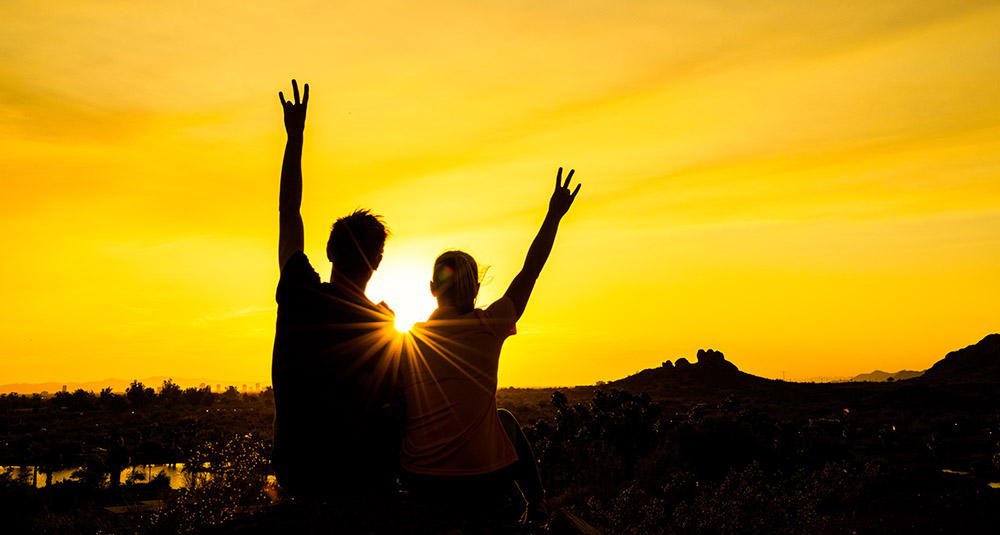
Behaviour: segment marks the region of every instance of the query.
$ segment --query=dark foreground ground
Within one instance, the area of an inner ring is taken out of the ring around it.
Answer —
[[[494,525],[491,533],[951,533],[996,532],[1000,524],[1000,489],[989,486],[1000,481],[1000,386],[990,383],[931,384],[915,381],[892,383],[806,384],[689,376],[672,371],[640,374],[606,386],[565,389],[501,389],[497,399],[519,417],[533,443],[550,499],[551,515],[545,521],[524,525],[511,521]],[[273,405],[269,395],[217,394],[170,390],[166,396],[147,393],[128,396],[71,394],[47,400],[18,396],[0,396],[0,465],[38,465],[40,482],[48,472],[67,466],[82,466],[72,480],[35,489],[27,480],[0,474],[0,513],[6,521],[3,533],[484,533],[484,526],[474,520],[451,517],[410,501],[404,493],[384,503],[304,503],[282,499],[280,490],[269,483],[267,458]],[[187,471],[188,487],[173,491],[163,478],[109,485],[107,476],[133,464],[165,462],[211,467],[210,474]]]

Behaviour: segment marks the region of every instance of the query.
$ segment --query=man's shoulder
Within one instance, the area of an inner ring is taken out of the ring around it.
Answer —
[[[313,267],[305,253],[301,251],[296,251],[285,263],[281,268],[279,279],[279,289],[284,282],[293,282],[296,284],[319,285],[321,281],[319,275]]]
[[[309,295],[321,289],[321,281],[319,275],[311,265],[306,255],[301,251],[297,251],[282,266],[276,290],[275,298],[280,308],[290,306],[301,309],[310,299]]]
[[[314,272],[316,270],[312,267],[307,255],[301,249],[292,254],[285,262],[280,269],[281,274],[283,275],[287,272],[293,273],[299,271],[306,270]]]

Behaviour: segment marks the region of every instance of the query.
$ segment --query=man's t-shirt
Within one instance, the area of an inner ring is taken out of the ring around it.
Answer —
[[[513,302],[505,296],[484,310],[479,309],[460,315],[450,307],[438,308],[427,322],[416,324],[411,331],[414,342],[404,358],[402,377],[406,401],[407,423],[400,457],[402,468],[416,474],[443,476],[466,476],[487,474],[517,462],[517,455],[498,417],[495,397],[500,350],[504,340],[514,329],[516,318]]]
[[[394,469],[399,430],[393,433],[391,418],[386,415],[385,406],[393,401],[397,384],[399,356],[388,350],[400,336],[394,328],[392,312],[362,296],[350,298],[329,283],[323,283],[303,252],[296,252],[282,269],[276,295],[278,310],[272,365],[272,379],[275,402],[274,444],[272,463],[280,483],[295,495],[340,493],[382,485]]]

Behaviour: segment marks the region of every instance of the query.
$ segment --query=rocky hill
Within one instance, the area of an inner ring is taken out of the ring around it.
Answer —
[[[976,344],[949,353],[924,373],[921,380],[934,383],[1000,383],[1000,334],[995,333],[987,336]]]
[[[734,395],[776,399],[793,395],[798,399],[819,399],[830,394],[830,389],[809,389],[810,383],[795,383],[762,378],[741,371],[720,352],[710,349],[698,351],[695,363],[685,358],[665,362],[658,368],[647,369],[622,379],[608,383],[608,387],[619,388],[635,393],[646,392],[656,399],[682,398],[692,396],[708,401]],[[846,387],[860,383],[885,383],[890,379],[899,386],[910,385],[906,393],[912,394],[918,386],[935,387],[948,384],[963,385],[969,395],[990,397],[995,385],[1000,383],[1000,334],[990,334],[977,344],[950,353],[926,372],[901,371],[894,374],[878,371],[857,376],[850,382],[838,383]]]
[[[669,397],[681,395],[704,394],[718,394],[728,391],[748,391],[770,388],[781,382],[769,380],[740,371],[737,366],[725,359],[723,352],[710,349],[699,350],[694,363],[685,358],[679,358],[672,362],[667,360],[658,368],[648,369],[620,380],[609,383],[610,386],[635,392],[644,391],[655,397],[662,396]]]

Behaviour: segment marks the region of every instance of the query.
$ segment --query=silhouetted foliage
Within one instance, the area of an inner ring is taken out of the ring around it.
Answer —
[[[231,385],[226,390],[222,395],[223,401],[228,402],[234,402],[238,400],[240,396],[239,392],[236,387]]]
[[[82,484],[85,488],[94,490],[108,487],[108,469],[102,459],[93,458],[86,462],[85,466],[73,472],[70,480],[77,481]]]
[[[3,520],[5,533],[30,533],[33,520],[42,514],[43,504],[37,496],[38,492],[31,484],[26,473],[17,478],[12,472],[0,471],[0,516]]]
[[[114,411],[122,411],[127,409],[128,405],[127,400],[124,396],[114,393],[109,386],[101,391],[99,399],[99,403],[102,409]]]
[[[563,392],[553,392],[550,402],[556,417],[539,421],[525,431],[535,444],[546,484],[555,505],[571,506],[580,516],[613,533],[809,533],[830,522],[854,525],[855,514],[892,515],[897,523],[909,518],[911,508],[879,498],[886,494],[907,496],[906,500],[921,500],[922,524],[933,518],[963,519],[970,526],[987,525],[1000,514],[988,512],[999,503],[996,496],[975,493],[957,481],[940,481],[940,463],[969,458],[968,468],[985,477],[1000,478],[1000,442],[993,434],[996,423],[977,433],[961,414],[913,413],[910,409],[824,412],[829,409],[787,406],[787,397],[768,411],[730,394],[711,404],[692,400],[666,409],[643,394],[597,390],[590,403],[570,404]],[[776,418],[774,411],[812,414],[818,410],[823,417],[798,419]],[[857,389],[845,386],[838,398]],[[976,421],[990,422],[989,411]]]
[[[654,399],[638,391],[586,388],[555,390],[503,390],[498,396],[535,412],[525,429],[539,459],[552,508],[568,508],[607,533],[851,533],[883,529],[888,532],[988,532],[1000,519],[1000,494],[985,484],[1000,479],[1000,404],[994,385],[975,389],[898,381],[834,385],[781,384],[780,390],[725,391]],[[267,390],[259,394],[216,394],[204,389],[186,389],[169,404],[160,395],[143,408],[129,407],[127,397],[109,390],[85,397],[75,392],[47,398],[14,394],[0,395],[0,465],[37,466],[38,490],[31,483],[32,474],[0,473],[0,514],[5,513],[12,533],[125,533],[228,532],[230,522],[268,510],[273,490],[267,483],[273,401]],[[165,475],[148,478],[140,469],[129,483],[130,466],[143,463],[187,462],[188,491],[169,490]],[[165,500],[165,509],[114,521],[102,507],[141,500]],[[71,480],[44,487],[47,473],[73,467],[80,468]],[[341,511],[319,515],[330,525],[345,521]],[[115,489],[106,485],[120,472],[127,482]],[[968,475],[941,472],[945,468]]]
[[[556,416],[552,425],[543,420],[524,430],[535,446],[535,453],[540,462],[548,486],[579,486],[582,492],[598,492],[622,477],[631,477],[638,457],[648,453],[657,441],[658,427],[656,423],[661,409],[647,395],[635,396],[621,390],[598,391],[588,406],[580,404],[569,405],[566,396],[559,391],[553,392],[551,403],[556,410]],[[588,466],[588,471],[578,472],[575,467]]]
[[[145,387],[139,380],[134,380],[126,390],[125,395],[131,407],[135,409],[141,409],[146,407],[152,403],[155,399],[155,393],[153,389]]]
[[[210,387],[205,387],[200,389],[198,388],[192,387],[185,389],[182,395],[183,402],[192,406],[210,406],[215,401],[215,397],[211,392]]]
[[[168,500],[166,509],[153,516],[156,532],[181,533],[212,526],[217,526],[252,513],[261,506],[271,502],[270,488],[267,479],[271,442],[253,434],[233,436],[225,440],[206,442],[186,455],[184,472],[185,486]]]
[[[181,400],[182,394],[182,389],[171,380],[173,379],[165,379],[158,394],[158,400],[160,404],[171,406],[176,404]]]

